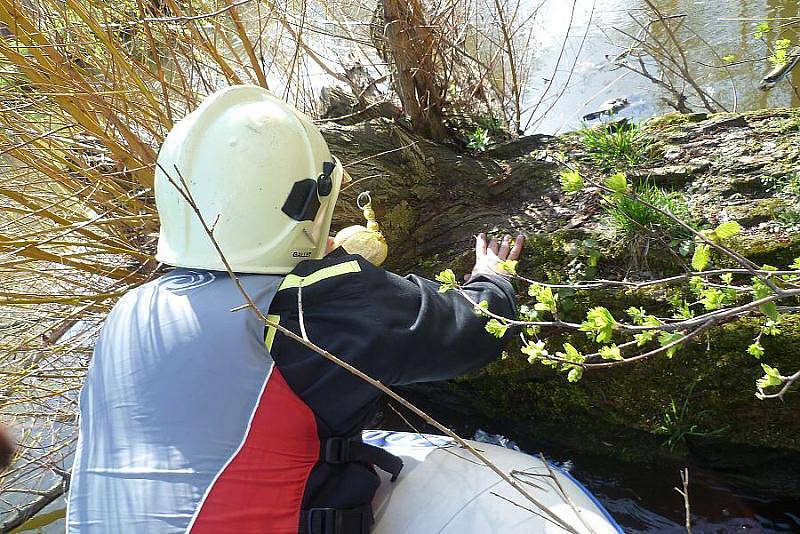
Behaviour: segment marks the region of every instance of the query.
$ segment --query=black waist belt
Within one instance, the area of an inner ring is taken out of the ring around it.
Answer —
[[[300,534],[369,534],[374,521],[370,504],[360,507],[348,509],[324,508],[314,508],[302,511],[300,525]]]
[[[301,510],[300,534],[370,534],[374,522],[371,505],[367,504],[356,508],[345,509],[341,508],[315,508]],[[353,462],[358,462],[373,465],[390,474],[392,482],[396,480],[403,467],[403,460],[381,448],[363,443],[360,438],[333,437],[321,441],[320,456],[320,461],[331,464],[343,464]]]
[[[390,474],[392,482],[396,480],[403,467],[402,459],[381,448],[363,443],[359,438],[350,438],[334,437],[321,441],[321,447],[320,460],[327,463],[338,464],[353,462],[361,462],[373,465]]]

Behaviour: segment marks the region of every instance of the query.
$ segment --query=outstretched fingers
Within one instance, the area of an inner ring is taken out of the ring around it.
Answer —
[[[515,240],[508,257],[509,260],[518,260],[521,254],[524,244],[526,238],[522,235],[518,235]]]
[[[497,239],[496,238],[492,238],[489,243],[488,246],[488,251],[491,251],[496,257],[499,253],[499,249],[500,245]]]
[[[486,233],[479,233],[476,237],[476,257],[479,258],[483,257],[486,253],[487,249]]]

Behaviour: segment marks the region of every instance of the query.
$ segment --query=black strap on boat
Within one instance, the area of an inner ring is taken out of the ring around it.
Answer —
[[[371,532],[374,521],[371,505],[367,505],[349,509],[325,508],[313,508],[301,512],[300,534],[367,534]]]
[[[403,467],[403,460],[381,448],[364,443],[358,438],[333,437],[321,441],[321,447],[320,460],[327,463],[338,464],[353,462],[361,462],[371,464],[390,474],[392,482],[396,480]]]

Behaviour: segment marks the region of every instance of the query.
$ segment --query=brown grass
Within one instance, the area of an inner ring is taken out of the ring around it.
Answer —
[[[408,26],[396,28],[375,1],[323,1],[233,0],[179,2],[175,0],[0,0],[0,414],[16,431],[20,447],[15,465],[0,481],[2,527],[18,525],[62,484],[75,438],[77,396],[101,322],[122,293],[160,273],[152,257],[159,229],[151,189],[157,149],[171,126],[206,95],[229,84],[250,83],[265,86],[314,115],[322,85],[334,82],[348,86],[367,105],[384,99],[423,115],[433,108],[445,113],[494,113],[515,129],[520,121],[523,52],[518,49],[530,39],[521,27],[525,21],[515,2],[460,0],[449,2],[415,2],[415,17]],[[397,60],[398,45],[413,54]],[[414,83],[413,91],[392,91]]]

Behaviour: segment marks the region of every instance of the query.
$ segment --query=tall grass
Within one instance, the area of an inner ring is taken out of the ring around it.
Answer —
[[[103,318],[122,294],[162,272],[152,256],[159,228],[152,195],[153,167],[160,143],[172,125],[210,93],[229,84],[250,83],[264,86],[315,116],[322,87],[329,84],[346,85],[364,107],[385,99],[413,115],[414,106],[447,114],[461,111],[501,117],[504,124],[517,128],[530,33],[523,28],[529,16],[514,1],[468,0],[405,3],[394,0],[193,0],[0,0],[0,339],[0,415],[15,426],[21,445],[17,464],[0,481],[0,521],[4,530],[18,524],[62,489],[75,437],[77,395]],[[421,32],[412,40],[397,38],[396,28]],[[416,19],[400,17],[409,4],[414,6]],[[415,89],[404,93],[404,83]]]

